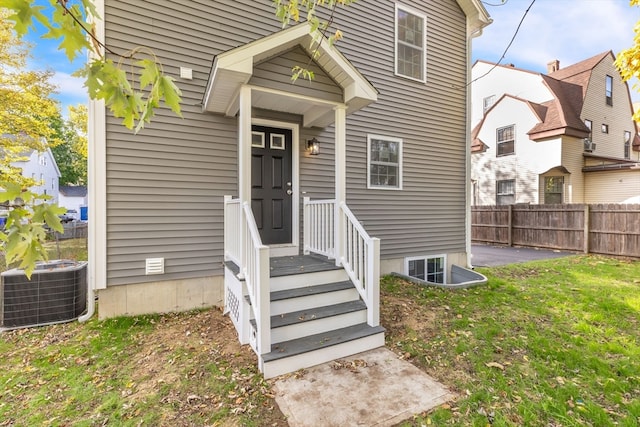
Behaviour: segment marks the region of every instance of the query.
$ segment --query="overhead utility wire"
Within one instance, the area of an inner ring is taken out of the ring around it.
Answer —
[[[526,10],[521,19],[510,41],[499,60],[485,73],[468,83],[467,86],[468,86],[480,79],[486,76],[494,70],[500,63],[505,57],[508,51],[515,39],[525,18],[536,0],[532,0],[531,4],[529,6]]]

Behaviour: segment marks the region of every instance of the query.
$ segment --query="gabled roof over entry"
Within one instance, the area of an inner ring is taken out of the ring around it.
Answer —
[[[303,23],[220,54],[215,58],[203,102],[203,107],[205,111],[233,116],[239,111],[238,97],[240,88],[249,82],[254,71],[254,65],[290,50],[299,45],[311,58],[315,54],[309,50],[313,40],[309,24]],[[365,77],[333,46],[324,39],[318,49],[319,55],[315,61],[343,90],[343,102],[347,107],[347,115],[358,110],[377,100],[377,91]],[[332,123],[334,116],[333,109],[335,105],[319,99],[298,96],[291,98],[283,91],[267,91],[253,97],[252,106],[303,115],[305,126],[325,126]]]

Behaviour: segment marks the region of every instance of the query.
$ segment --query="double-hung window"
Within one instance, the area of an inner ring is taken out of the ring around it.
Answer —
[[[396,46],[395,71],[397,75],[424,82],[426,81],[426,16],[416,11],[396,3],[396,19],[395,38]]]
[[[515,203],[515,179],[510,179],[508,180],[498,180],[496,184],[496,205],[507,205]]]
[[[367,141],[368,153],[368,188],[395,189],[402,189],[402,139],[397,138],[373,135],[368,135]]]
[[[564,177],[560,176],[552,176],[544,178],[544,204],[562,204],[564,199],[563,197]]]
[[[514,125],[510,125],[502,128],[498,128],[496,132],[496,138],[497,156],[509,155],[514,154],[515,150],[515,138]]]

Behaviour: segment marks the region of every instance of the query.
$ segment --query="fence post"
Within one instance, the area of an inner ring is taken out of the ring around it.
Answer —
[[[512,230],[513,220],[513,205],[508,205],[508,233],[507,240],[508,240],[507,244],[510,248],[513,244]]]
[[[584,209],[584,221],[583,219],[584,226],[583,249],[584,253],[588,254],[589,252],[589,240],[590,218],[590,208],[588,204],[585,204]]]

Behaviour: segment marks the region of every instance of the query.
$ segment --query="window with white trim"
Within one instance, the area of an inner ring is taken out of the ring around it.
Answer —
[[[624,131],[624,140],[623,138],[624,144],[624,158],[626,159],[630,159],[631,138],[631,132],[629,131]]]
[[[508,180],[498,180],[496,183],[496,205],[509,205],[515,203],[515,179],[510,179]]]
[[[367,135],[368,164],[367,183],[368,188],[391,189],[402,189],[402,139],[391,137],[372,135]]]
[[[564,176],[549,176],[544,178],[544,204],[562,204],[564,201],[563,195],[564,183]]]
[[[433,283],[446,283],[446,255],[439,255],[437,256],[429,256],[411,257],[405,258],[405,275]]]
[[[515,153],[515,125],[511,125],[496,129],[496,144],[497,148],[496,152],[497,156],[511,155]]]
[[[426,17],[425,15],[401,5],[396,4],[395,12],[396,16],[395,35],[395,71],[397,75],[424,82],[426,81]]]
[[[491,108],[494,104],[496,100],[496,96],[495,95],[491,95],[484,98],[483,99],[483,114],[487,112],[487,110]]]

